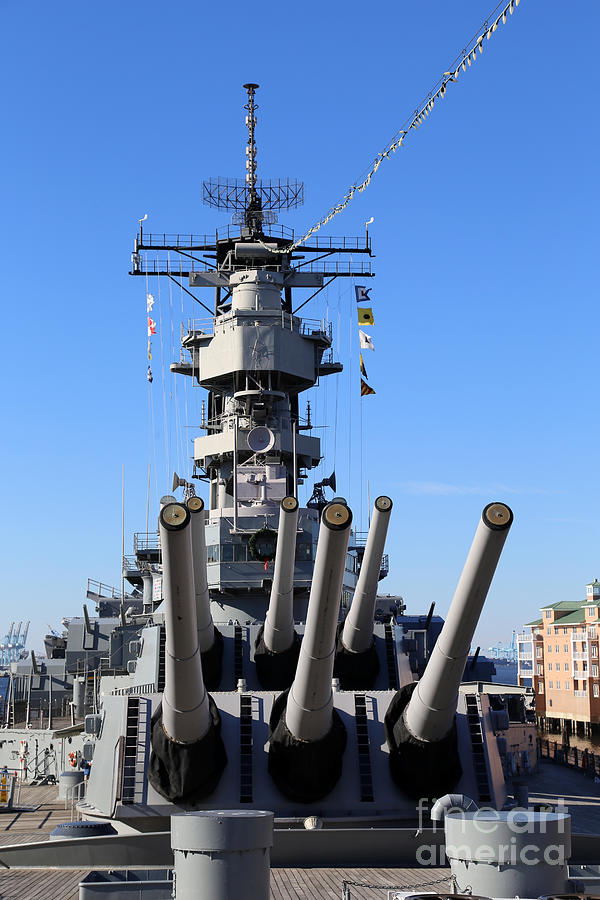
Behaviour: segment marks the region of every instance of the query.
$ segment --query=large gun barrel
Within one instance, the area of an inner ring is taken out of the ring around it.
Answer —
[[[429,660],[425,671],[412,696],[405,713],[406,726],[412,734],[422,740],[437,741],[451,729],[456,709],[458,692],[474,633],[513,518],[511,510],[503,503],[492,503],[485,507],[450,607],[447,617]]]
[[[291,647],[294,639],[293,594],[296,539],[298,516],[298,501],[294,496],[287,496],[281,502],[273,580],[264,629],[264,640],[267,650],[274,652],[283,652]]]
[[[286,713],[286,724],[291,733],[300,740],[316,740],[323,737],[330,729],[333,704],[331,683],[333,671],[336,627],[338,620],[344,571],[352,514],[348,507],[339,503],[332,503],[324,508],[322,516],[305,629],[295,676],[288,699]]]
[[[368,534],[358,580],[350,609],[345,621],[342,636],[342,643],[346,649],[358,654],[368,651],[373,642],[373,623],[377,591],[388,526],[392,507],[392,500],[386,496],[380,496],[375,500],[372,519]]]
[[[224,641],[221,632],[215,627],[211,613],[207,571],[207,559],[205,529],[204,502],[200,497],[194,496],[188,499],[187,506],[191,515],[191,526],[195,603],[196,609],[198,642],[205,686],[209,691],[218,689],[221,679]]]
[[[152,752],[147,776],[155,789],[172,802],[186,801],[191,802],[206,796],[214,790],[226,763],[226,756],[220,733],[220,720],[217,708],[205,689],[198,638],[191,528],[191,512],[182,504],[176,502],[163,505],[159,517],[159,529],[162,551],[165,630],[165,686],[161,705],[152,717],[151,730]]]
[[[281,502],[273,580],[269,605],[264,626],[258,633],[255,645],[254,658],[257,676],[263,688],[269,690],[281,690],[290,687],[295,674],[300,645],[299,638],[294,628],[294,614],[293,607],[295,554],[299,504],[295,497],[287,496]]]
[[[191,529],[195,601],[197,620],[198,641],[200,652],[204,653],[212,647],[215,635],[215,630],[211,613],[207,573],[207,562],[204,513],[204,502],[200,497],[194,496],[189,499],[187,505],[191,515]]]
[[[194,568],[192,558],[191,517],[189,510],[180,503],[166,505],[159,515],[159,527],[162,551],[164,607],[166,636],[165,651],[165,688],[163,698],[163,724],[165,732],[171,739],[180,743],[189,743],[201,739],[208,731],[210,724],[206,689],[204,685],[198,641],[197,619],[194,586]]]
[[[407,685],[398,691],[391,703],[384,720],[389,748],[390,771],[395,781],[412,797],[439,796],[453,789],[461,777],[462,769],[458,755],[455,717],[459,688],[474,632],[508,533],[513,520],[513,513],[507,505],[495,501],[485,507],[450,607],[447,618],[429,659],[425,672],[418,683]]]
[[[280,790],[290,798],[305,801],[318,799],[328,793],[339,779],[346,739],[343,723],[333,708],[332,683],[336,634],[345,564],[352,514],[346,504],[334,502],[323,508],[305,630],[295,676],[288,695],[281,695],[275,702],[271,719],[271,739],[269,755],[269,770]]]

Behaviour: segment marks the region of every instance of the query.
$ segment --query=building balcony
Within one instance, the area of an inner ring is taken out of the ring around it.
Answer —
[[[578,691],[574,691],[574,696],[577,698],[587,698],[588,696],[588,692],[586,691],[576,690]]]
[[[516,637],[517,641],[523,643],[531,643],[534,636],[530,633],[519,633]]]
[[[590,629],[590,632],[584,631],[576,631],[572,632],[570,636],[572,641],[576,641],[587,640],[590,635],[590,633],[594,629]]]
[[[530,660],[533,658],[533,654],[530,650],[529,652],[519,652],[518,655],[518,660]]]
[[[588,658],[588,653],[586,652],[573,652],[572,655],[572,659],[577,660],[587,660]]]

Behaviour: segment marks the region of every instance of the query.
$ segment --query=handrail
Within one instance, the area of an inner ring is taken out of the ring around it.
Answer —
[[[68,809],[70,804],[72,822],[74,818],[76,810],[76,803],[80,801],[85,797],[87,789],[87,781],[84,779],[83,781],[67,786],[65,794],[65,809]],[[80,819],[81,815],[80,811],[77,811],[78,818]]]

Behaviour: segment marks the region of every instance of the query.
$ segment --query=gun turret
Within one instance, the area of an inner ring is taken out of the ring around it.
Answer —
[[[422,678],[418,683],[405,686],[394,697],[386,715],[385,724],[390,754],[391,777],[412,797],[437,796],[452,790],[462,774],[457,748],[455,717],[459,687],[476,626],[513,519],[512,511],[505,504],[496,502],[485,507],[441,633],[435,645]]]
[[[210,598],[208,585],[205,531],[204,503],[201,497],[193,496],[186,503],[191,516],[191,531],[194,585],[198,641],[205,685],[208,690],[216,690],[221,680],[223,649],[223,637],[214,625],[210,607]]]
[[[379,660],[376,652],[373,628],[377,591],[389,520],[392,508],[392,500],[386,496],[381,496],[376,499],[358,580],[349,612],[343,625],[340,629],[336,651],[335,674],[340,678],[340,684],[343,689],[369,689],[373,687],[379,671]]]
[[[149,781],[160,794],[173,802],[182,801],[192,803],[210,794],[216,785],[226,763],[225,751],[220,734],[220,718],[216,706],[206,691],[203,678],[198,638],[192,555],[191,513],[180,503],[169,503],[162,508],[159,518],[159,529],[162,549],[164,606],[166,638],[165,647],[165,687],[162,702],[152,717],[151,730],[152,752],[148,772]]]
[[[290,799],[307,803],[322,798],[333,789],[341,774],[343,753],[346,745],[346,734],[343,722],[333,707],[332,684],[336,630],[339,612],[344,569],[352,516],[350,509],[344,503],[330,503],[323,509],[305,630],[293,683],[289,691],[279,696],[274,703],[270,723],[269,771],[278,787]]]
[[[262,686],[266,689],[283,689],[289,687],[294,677],[301,643],[294,628],[293,600],[295,555],[299,504],[295,497],[287,496],[281,502],[274,572],[269,604],[264,626],[260,631],[257,637],[254,656],[257,675]]]

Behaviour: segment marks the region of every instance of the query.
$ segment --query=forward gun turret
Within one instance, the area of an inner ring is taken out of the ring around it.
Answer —
[[[505,541],[513,519],[512,511],[503,503],[491,503],[485,507],[452,601],[448,615],[428,662],[424,675],[418,683],[407,685],[396,694],[387,712],[385,723],[390,755],[391,774],[398,785],[412,797],[438,796],[451,790],[459,780],[462,771],[458,755],[455,719],[459,688],[474,633]]]
[[[165,655],[165,687],[161,704],[152,718],[151,731],[152,752],[148,769],[148,778],[153,787],[164,797],[174,802],[194,802],[213,792],[226,763],[226,756],[220,733],[220,717],[216,706],[206,691],[203,678],[199,645],[195,598],[190,511],[180,503],[171,503],[164,506],[159,515],[159,529],[162,549],[164,609],[166,638]]]
[[[333,707],[332,684],[336,632],[341,598],[341,592],[352,514],[346,504],[333,502],[323,509],[305,630],[293,683],[288,693],[282,694],[274,703],[270,722],[271,734],[269,754],[269,771],[278,787],[290,799],[307,802],[319,799],[331,791],[341,775],[343,754],[346,744],[346,734],[343,722]]]

